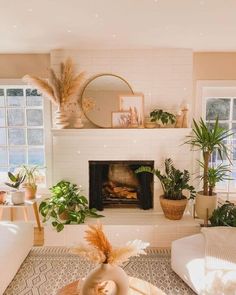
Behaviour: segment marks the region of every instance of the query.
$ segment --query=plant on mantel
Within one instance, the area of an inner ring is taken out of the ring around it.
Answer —
[[[181,171],[175,168],[172,160],[169,158],[165,160],[165,170],[163,174],[159,169],[153,169],[148,166],[142,166],[135,171],[137,173],[141,173],[146,172],[154,174],[160,181],[164,194],[163,196],[160,196],[160,200],[163,211],[166,217],[169,219],[177,220],[182,218],[185,209],[187,204],[187,198],[183,195],[183,191],[189,191],[190,196],[188,197],[191,199],[195,198],[195,194],[196,194],[195,190],[193,186],[189,185],[190,178],[190,174],[187,170]]]
[[[96,213],[97,210],[93,208],[89,210],[87,198],[81,194],[80,190],[75,183],[74,185],[68,181],[62,180],[52,187],[50,190],[52,194],[50,198],[48,198],[41,202],[39,209],[40,212],[43,217],[43,222],[48,222],[46,221],[51,220],[52,226],[59,232],[64,229],[64,225],[73,223],[76,224],[84,223],[86,217],[95,217],[93,218],[104,217]]]
[[[161,109],[154,109],[151,113],[150,111],[150,116],[151,122],[155,122],[156,123],[160,122],[164,125],[170,124],[174,124],[176,120],[176,116],[174,114],[164,111]]]
[[[213,153],[217,152],[222,162],[224,158],[228,159],[230,162],[229,151],[226,142],[229,137],[233,135],[232,130],[227,130],[221,127],[220,126],[218,116],[214,123],[208,124],[204,122],[202,117],[199,122],[193,121],[193,129],[192,127],[193,134],[187,137],[189,138],[185,143],[190,144],[193,150],[201,150],[203,161],[199,164],[203,169],[203,173],[202,177],[203,183],[203,191],[198,193],[196,199],[196,212],[198,216],[206,221],[211,215],[216,206],[217,200],[216,195],[213,191],[216,183],[217,182],[228,178],[229,169],[227,165],[220,165],[216,167],[210,167],[210,160]]]

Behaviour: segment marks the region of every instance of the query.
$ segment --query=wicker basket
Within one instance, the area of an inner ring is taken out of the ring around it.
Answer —
[[[163,195],[161,196],[160,197],[160,203],[163,211],[166,218],[173,220],[180,220],[182,217],[186,207],[188,201],[187,198],[186,198],[179,200],[173,200],[165,199]]]

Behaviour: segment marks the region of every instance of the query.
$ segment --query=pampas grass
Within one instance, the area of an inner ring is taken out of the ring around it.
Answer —
[[[51,102],[55,104],[60,106],[61,104],[65,103],[78,94],[81,86],[84,81],[85,77],[85,71],[75,76],[74,70],[74,66],[72,61],[69,57],[64,63],[62,61],[60,68],[60,74],[57,76],[53,69],[50,69],[49,78],[49,83],[43,79],[30,75],[26,75],[22,78],[24,82],[26,82],[30,84],[36,88],[46,97],[51,100]]]
[[[149,246],[149,243],[143,242],[140,240],[136,240],[129,242],[123,247],[113,247],[103,232],[103,228],[100,223],[96,225],[89,225],[89,229],[85,233],[85,239],[89,245],[79,245],[71,249],[71,253],[86,257],[93,262],[98,263],[107,263],[117,265],[122,265],[126,261],[132,256],[137,256],[141,254],[146,254],[144,250]]]

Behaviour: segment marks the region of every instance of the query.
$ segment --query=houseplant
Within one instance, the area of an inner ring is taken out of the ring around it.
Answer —
[[[32,199],[34,199],[36,196],[37,188],[36,179],[38,174],[39,176],[39,167],[37,166],[32,166],[22,165],[20,171],[21,174],[25,176],[24,182],[22,185],[25,191],[25,198],[29,200]]]
[[[165,160],[165,172],[163,175],[160,170],[156,169],[152,169],[151,167],[146,166],[142,166],[136,170],[136,174],[137,173],[145,172],[152,173],[157,176],[160,181],[164,194],[160,196],[160,200],[161,206],[165,215],[168,219],[177,220],[181,219],[187,204],[187,198],[183,194],[183,190],[187,190],[190,194],[190,198],[195,198],[195,191],[193,186],[189,185],[190,178],[190,174],[187,170],[181,171],[175,168],[171,159],[169,158]]]
[[[210,221],[212,226],[229,226],[236,227],[236,208],[235,204],[228,201],[227,201],[222,205],[218,207],[218,208],[214,210],[211,217],[210,216]]]
[[[19,190],[20,186],[23,182],[25,178],[26,177],[19,172],[14,175],[14,174],[9,171],[8,174],[8,176],[11,182],[10,183],[8,182],[5,183],[6,185],[12,188],[12,189],[10,192],[12,202],[14,205],[18,205],[24,203],[25,195],[24,191]]]
[[[156,123],[160,122],[164,125],[170,124],[174,124],[176,120],[176,119],[175,115],[168,112],[166,112],[161,109],[154,109],[151,113],[150,111],[150,116],[151,122],[155,122]]]
[[[196,202],[195,206],[196,212],[198,217],[205,220],[210,217],[213,211],[216,207],[217,202],[217,198],[216,193],[214,193],[212,189],[212,185],[209,186],[211,180],[211,176],[209,172],[211,155],[216,151],[219,155],[223,163],[223,157],[229,158],[229,153],[228,148],[225,142],[227,138],[233,134],[230,130],[226,130],[220,127],[218,117],[217,117],[213,126],[204,122],[202,118],[200,120],[198,124],[194,119],[193,122],[193,129],[192,127],[193,134],[187,137],[189,138],[185,143],[190,144],[193,150],[200,150],[202,154],[203,162],[199,165],[203,167],[203,191],[198,192],[196,198]]]
[[[84,223],[85,217],[104,217],[96,213],[96,209],[89,209],[88,204],[87,198],[81,194],[81,192],[75,183],[74,185],[68,181],[62,180],[52,187],[50,190],[52,194],[51,197],[46,199],[42,201],[39,207],[39,211],[43,217],[43,222],[47,222],[50,218],[52,221],[52,225],[59,232],[63,230],[65,224],[78,223],[76,224]]]

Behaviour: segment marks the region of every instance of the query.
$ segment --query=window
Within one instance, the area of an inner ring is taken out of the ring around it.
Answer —
[[[7,177],[7,171],[14,171],[14,169],[22,164],[37,165],[41,167],[45,167],[45,151],[44,116],[44,105],[42,96],[34,89],[29,88],[29,86],[22,85],[14,86],[6,86],[0,85],[0,178],[1,182],[5,181]],[[46,182],[44,178],[42,182]]]
[[[206,87],[202,88],[203,103],[202,107],[203,111],[203,117],[208,124],[213,124],[217,115],[219,118],[219,122],[222,127],[228,129],[232,129],[233,132],[236,132],[236,87],[229,86],[225,85],[217,85],[217,82],[211,82],[216,84]],[[217,184],[216,188],[218,192],[221,192],[222,196],[228,199],[236,199],[236,133],[231,138],[227,139],[226,143],[232,152],[230,153],[231,163],[227,158],[223,159],[223,163],[230,165],[232,173],[230,176],[232,179]],[[217,153],[213,153],[211,160],[212,164],[216,166],[221,163],[221,159]],[[220,84],[224,82],[220,82]]]

